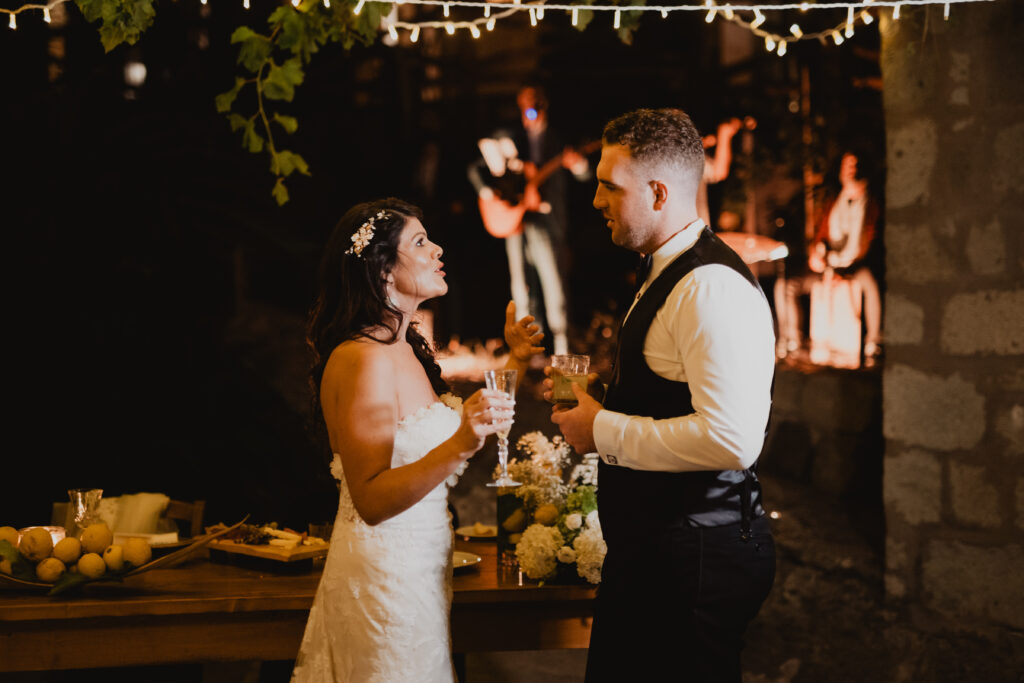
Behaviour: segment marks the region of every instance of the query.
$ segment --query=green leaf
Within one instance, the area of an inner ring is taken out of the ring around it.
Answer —
[[[241,64],[251,72],[256,73],[270,57],[273,45],[267,37],[256,33],[246,27],[240,27],[233,33],[231,43],[241,43],[237,63]]]
[[[91,23],[96,21],[101,18],[103,9],[103,0],[76,0],[76,4],[83,15],[87,22]]]
[[[244,128],[249,125],[252,120],[251,118],[247,118],[237,113],[232,113],[228,115],[228,119],[232,132],[234,132]]]
[[[250,118],[246,123],[243,133],[243,145],[252,153],[258,153],[262,151],[264,147],[264,138],[258,134],[255,129],[255,120]]]
[[[247,26],[238,26],[232,34],[230,39],[230,43],[233,44],[246,41],[258,35],[252,29]]]
[[[298,122],[295,117],[274,113],[273,116],[274,121],[278,123],[289,134],[293,133],[297,130]]]
[[[271,164],[271,172],[275,175],[283,177],[290,176],[295,170],[304,175],[310,175],[307,164],[303,158],[299,155],[287,150],[280,150],[272,155]]]
[[[286,188],[284,184],[283,178],[279,177],[278,178],[272,191],[272,195],[277,202],[279,206],[282,206],[289,201],[289,196]]]
[[[579,31],[585,30],[594,17],[594,11],[589,9],[579,9],[577,12],[577,24],[575,28]]]
[[[219,94],[215,98],[215,103],[217,112],[222,113],[228,112],[231,108],[241,89],[245,85],[246,80],[237,76],[235,84],[229,91]]]
[[[18,550],[6,540],[0,540],[0,557],[7,560],[11,563],[11,575],[20,579],[32,581],[37,581],[34,565],[23,557]]]
[[[77,586],[81,585],[90,581],[90,579],[84,575],[77,572],[64,572],[47,594],[52,595],[57,595]]]
[[[302,83],[304,76],[301,66],[301,59],[296,57],[288,60],[281,66],[272,63],[263,84],[263,94],[267,99],[289,101],[293,99],[295,86]]]

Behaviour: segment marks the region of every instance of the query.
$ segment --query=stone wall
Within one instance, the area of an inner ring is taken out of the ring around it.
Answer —
[[[1024,56],[1018,37],[1024,29],[1024,11],[1020,2],[1001,1],[953,6],[950,21],[943,21],[941,6],[904,9],[902,19],[893,22],[889,9],[881,10],[882,62],[887,139],[885,332],[887,356],[883,382],[883,428],[886,441],[883,486],[886,521],[886,591],[889,596],[923,605],[930,615],[943,615],[965,625],[1024,627],[1024,278]]]

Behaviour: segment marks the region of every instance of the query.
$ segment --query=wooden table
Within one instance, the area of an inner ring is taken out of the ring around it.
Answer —
[[[321,573],[317,570],[293,575],[197,560],[176,568],[154,570],[118,583],[94,583],[75,595],[50,597],[0,585],[0,671],[50,670],[192,662],[294,659]],[[587,648],[595,590],[587,586],[539,586],[525,579],[520,586],[518,572],[498,571],[495,544],[457,541],[456,548],[483,556],[482,563],[455,571],[452,619],[453,647],[456,653],[501,650]]]

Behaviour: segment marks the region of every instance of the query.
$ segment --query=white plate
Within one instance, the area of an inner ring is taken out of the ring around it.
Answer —
[[[486,530],[484,533],[478,533],[473,524],[468,526],[462,526],[456,529],[456,535],[474,539],[495,539],[497,534],[497,525],[483,525]]]
[[[482,557],[471,553],[455,550],[457,551],[453,551],[453,566],[456,570],[460,568],[471,566],[482,562]]]

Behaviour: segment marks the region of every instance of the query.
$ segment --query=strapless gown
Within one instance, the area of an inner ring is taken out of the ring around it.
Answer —
[[[368,526],[356,512],[345,480],[340,457],[335,455],[330,470],[340,482],[339,506],[325,567],[309,616],[292,678],[292,683],[403,683],[451,682],[455,679],[451,659],[449,620],[451,601],[451,555],[453,538],[446,492],[454,477],[442,483],[409,509],[375,526]],[[397,427],[392,458],[392,468],[413,463],[452,435],[460,424],[460,415],[444,404],[437,401],[404,418]]]

